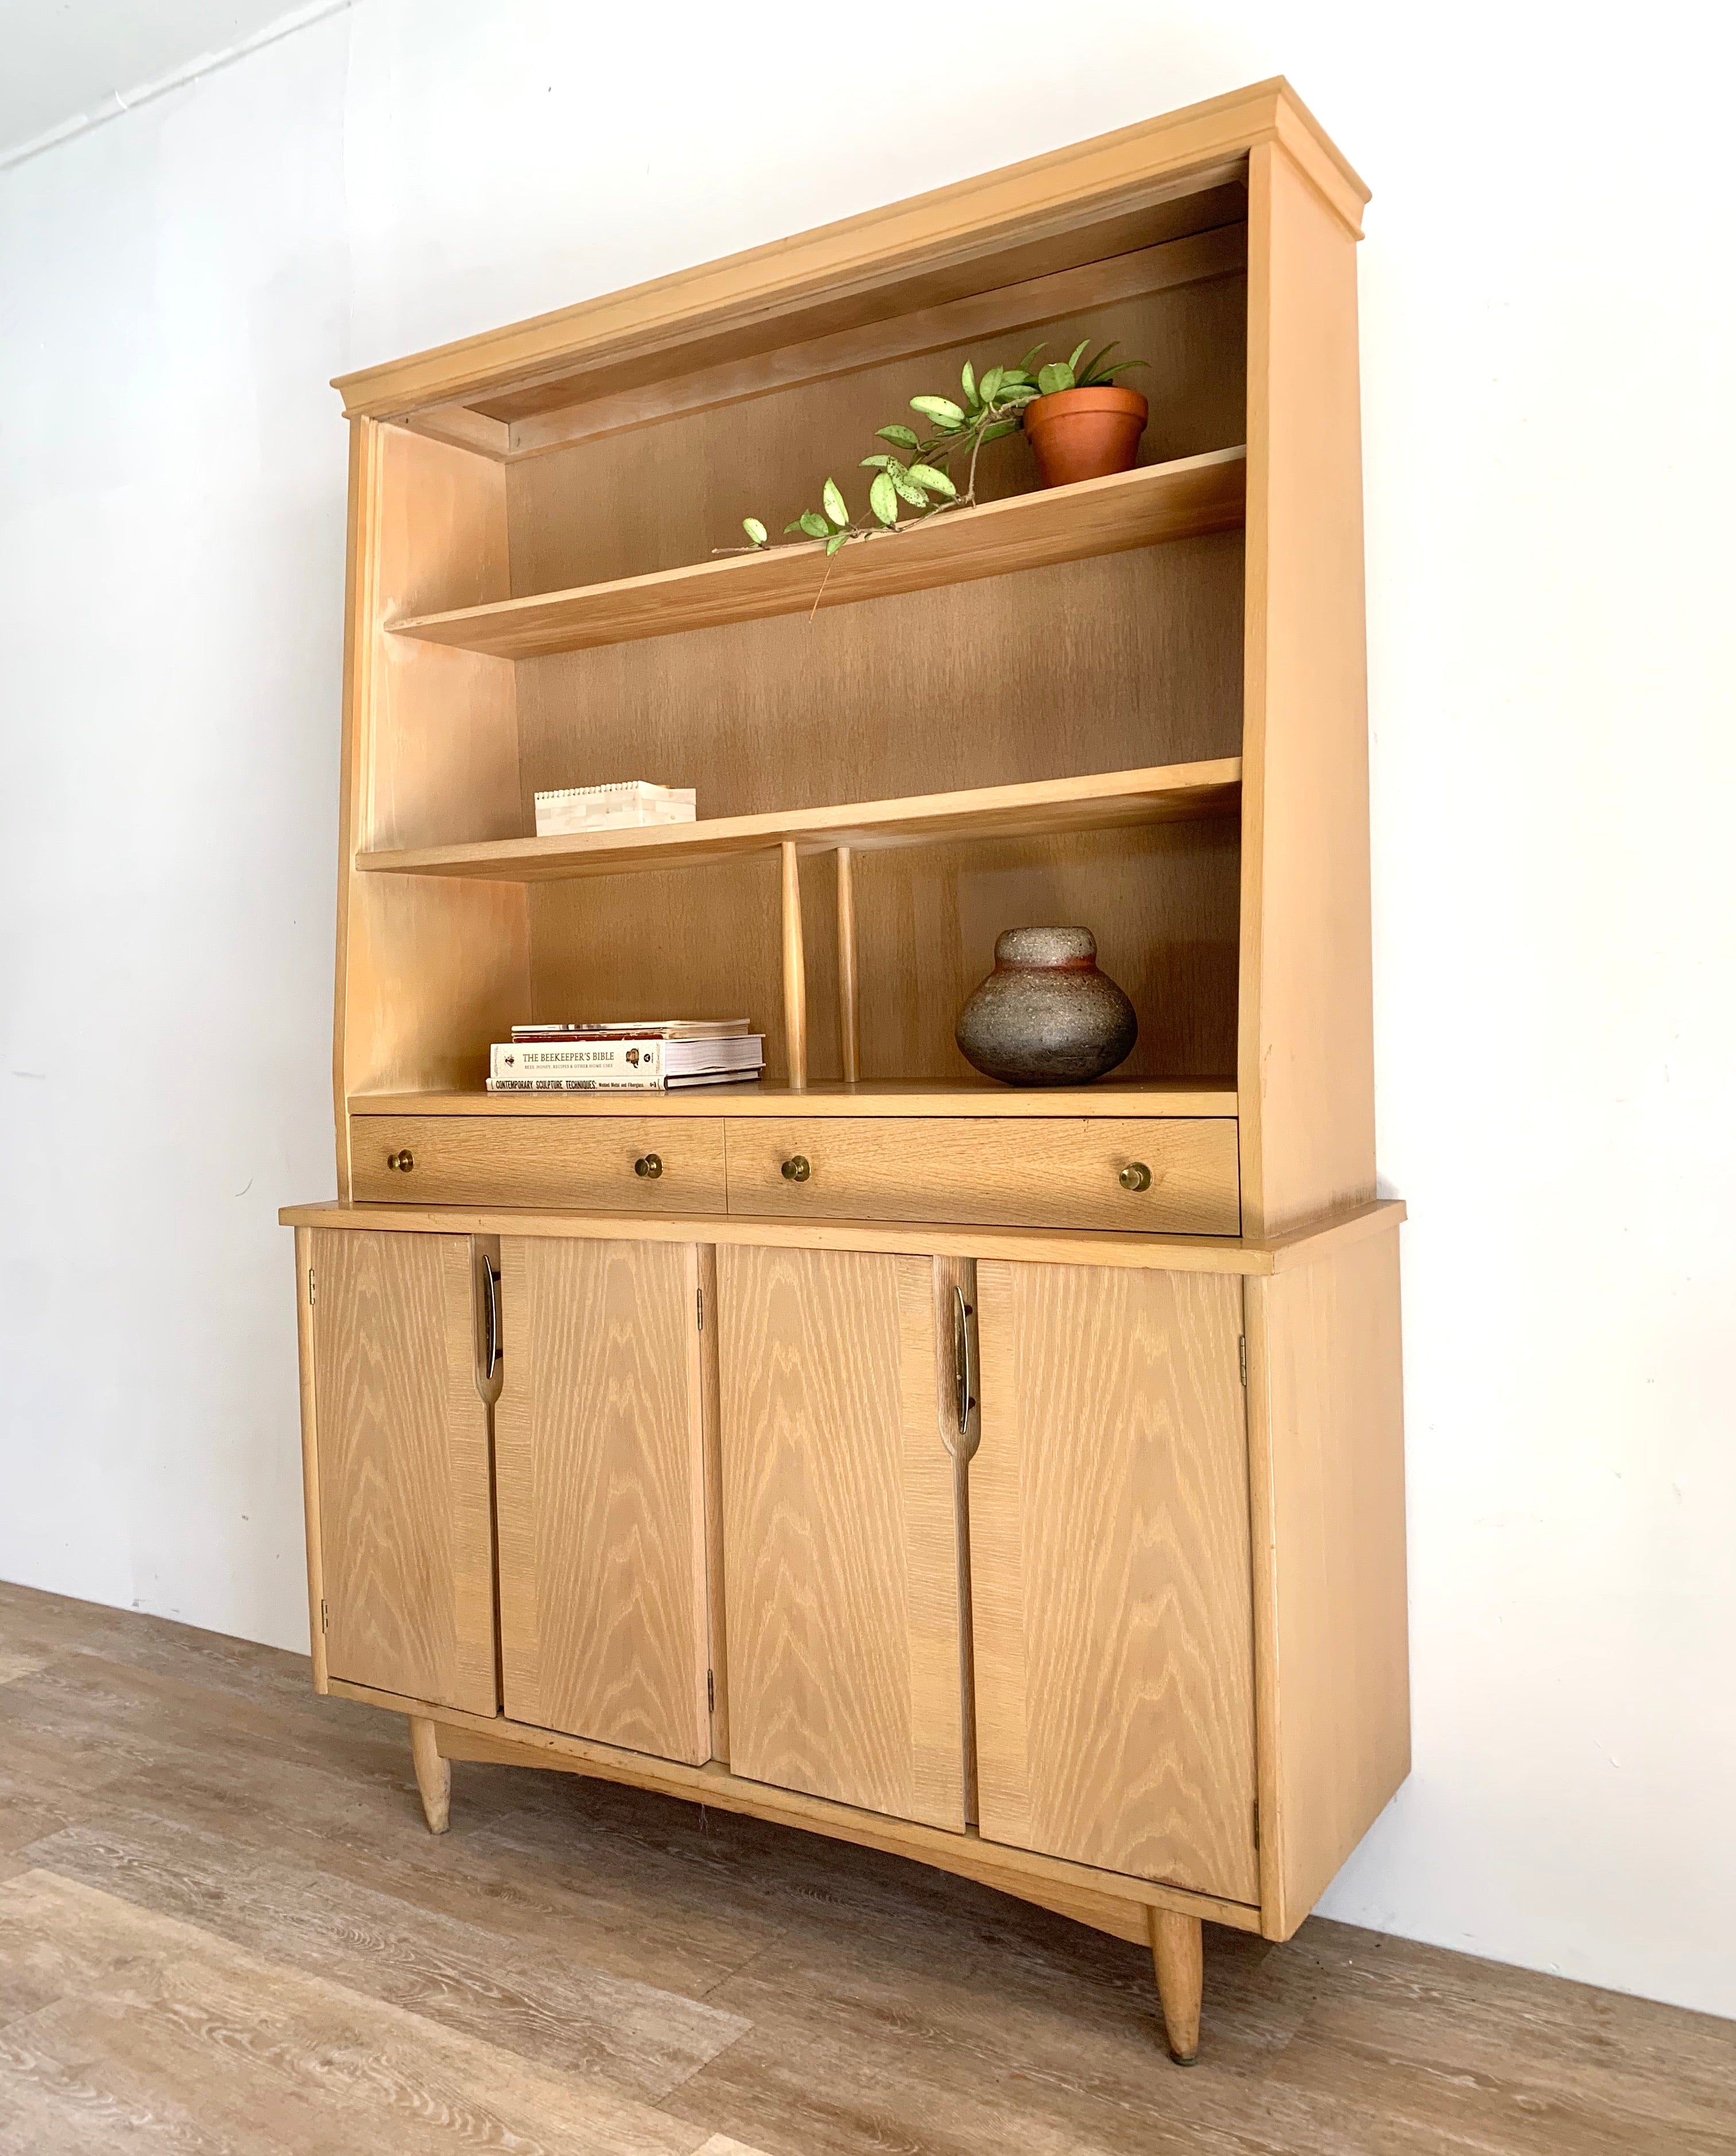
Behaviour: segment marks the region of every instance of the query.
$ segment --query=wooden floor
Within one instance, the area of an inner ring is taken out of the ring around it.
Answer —
[[[1284,1948],[1208,1928],[1204,2060],[1189,2072],[1164,2060],[1145,1953],[953,1878],[801,1835],[571,1777],[457,1764],[449,1835],[424,1830],[401,1722],[309,1691],[302,1660],[142,1617],[0,1585],[0,2156],[279,2151],[334,2156],[488,2148],[509,2156],[1601,2156],[1736,2152],[1736,2025],[1314,1920]]]

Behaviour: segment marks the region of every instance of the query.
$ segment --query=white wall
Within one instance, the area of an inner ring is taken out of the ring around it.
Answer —
[[[1089,11],[1004,0],[967,59],[930,59],[928,8],[580,10],[548,0],[359,0],[355,8],[0,177],[0,1005],[6,1240],[0,1336],[0,1574],[296,1646],[304,1643],[290,1257],[275,1205],[331,1190],[326,1089],[345,445],[328,375],[850,213],[1272,74],[1287,72],[1375,188],[1364,257],[1381,1162],[1405,1197],[1416,1772],[1328,1898],[1338,1916],[1734,2015],[1736,1455],[1728,1370],[1734,936],[1727,878],[1733,750],[1731,317],[1724,13],[1668,5],[1631,15],[1475,0],[1448,18],[1369,3],[1102,0]]]

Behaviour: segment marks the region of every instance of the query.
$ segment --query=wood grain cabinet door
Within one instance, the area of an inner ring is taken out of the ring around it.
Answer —
[[[502,1388],[495,1411],[503,1702],[512,1719],[697,1764],[710,1758],[704,1455],[697,1250],[683,1244],[509,1237],[501,1238]]]
[[[728,1246],[718,1250],[724,1548],[732,1768],[739,1775],[957,1831],[964,1826],[958,1545],[953,1465],[942,1439],[937,1404],[933,1260],[925,1257]]]
[[[403,1696],[490,1714],[496,1707],[488,1416],[476,1384],[475,1291],[470,1238],[454,1235],[321,1229],[314,1232],[313,1382],[327,1667],[332,1676]]]
[[[969,1472],[980,1829],[984,1838],[1250,1903],[1257,1902],[1250,1517],[1245,1398],[1239,1373],[1242,1284],[1234,1276],[985,1261],[977,1266],[982,1436]]]

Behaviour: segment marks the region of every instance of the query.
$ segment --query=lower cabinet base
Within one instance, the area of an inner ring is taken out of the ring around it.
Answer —
[[[984,1842],[971,1831],[962,1835],[881,1815],[739,1778],[718,1763],[695,1768],[492,1717],[474,1715],[331,1678],[329,1692],[406,1715],[418,1784],[429,1830],[444,1832],[449,1819],[450,1760],[476,1761],[570,1773],[652,1790],[907,1857],[963,1876],[1151,1949],[1168,2046],[1178,2063],[1192,2064],[1197,2056],[1202,1984],[1202,1920],[1257,1933],[1260,1911],[1246,1905],[1097,1871],[1087,1866]]]

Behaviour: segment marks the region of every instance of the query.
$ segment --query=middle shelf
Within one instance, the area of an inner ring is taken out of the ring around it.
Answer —
[[[395,635],[516,660],[852,603],[1240,528],[1245,516],[1246,449],[1239,445],[1098,479],[1019,495],[929,518],[849,546],[829,558],[821,542],[780,545],[634,577],[406,619],[388,624]]]
[[[526,838],[360,854],[356,866],[364,872],[527,882],[708,864],[793,843],[799,849],[869,850],[961,839],[1026,839],[1235,814],[1240,807],[1241,764],[1240,758],[1220,759],[879,801],[545,838]]]

